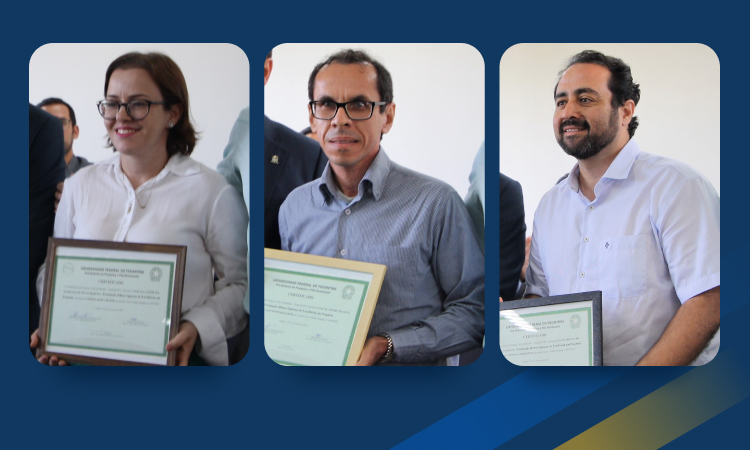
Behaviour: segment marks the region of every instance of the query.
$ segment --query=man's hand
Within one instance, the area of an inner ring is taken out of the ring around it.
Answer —
[[[60,201],[62,197],[62,193],[64,188],[64,181],[57,184],[55,195],[55,201],[54,208],[56,214],[57,210]]]
[[[176,365],[181,366],[187,366],[189,358],[199,335],[198,331],[192,323],[187,321],[180,322],[179,330],[173,339],[168,342],[166,349],[168,351],[176,350]]]
[[[659,365],[682,366],[687,365],[697,358],[718,330],[720,322],[720,287],[718,286],[690,299],[682,304],[658,341],[636,365],[655,366]]]
[[[63,366],[67,365],[66,361],[60,359],[56,356],[51,357],[44,355],[38,359],[39,362],[46,365],[56,366],[58,365]],[[33,349],[37,348],[40,342],[37,328],[31,336],[30,347]]]
[[[361,366],[371,366],[382,358],[388,350],[388,340],[381,336],[374,336],[366,340],[359,361],[354,365]]]

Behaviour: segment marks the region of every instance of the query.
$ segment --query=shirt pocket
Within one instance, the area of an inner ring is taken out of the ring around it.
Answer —
[[[604,298],[623,298],[640,296],[645,292],[647,285],[647,236],[643,235],[625,236],[600,240],[599,267],[602,294]]]
[[[385,265],[387,267],[386,272],[385,279],[390,286],[397,295],[403,295],[407,293],[411,293],[416,289],[417,263],[417,249],[408,247],[400,247],[376,245],[365,245],[363,249],[364,260],[368,262]]]

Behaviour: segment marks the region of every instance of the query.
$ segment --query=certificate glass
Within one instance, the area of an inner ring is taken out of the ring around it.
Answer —
[[[175,354],[164,349],[167,343],[176,333],[179,325],[186,247],[61,239],[51,238],[48,250],[45,283],[39,333],[41,341],[36,356],[54,355],[66,361],[100,365],[174,365]]]
[[[586,293],[502,302],[500,306],[500,347],[506,359],[513,364],[523,366],[589,366],[602,364],[601,301],[601,291]]]
[[[274,250],[265,249],[264,278],[264,340],[267,353],[275,362],[284,365],[327,366],[354,365],[358,360],[365,341],[382,283],[386,267],[381,265]]]

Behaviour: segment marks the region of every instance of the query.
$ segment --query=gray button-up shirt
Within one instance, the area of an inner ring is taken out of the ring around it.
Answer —
[[[349,203],[342,197],[335,185],[329,163],[319,179],[298,188],[289,195],[280,210],[279,221],[282,250],[382,264],[388,267],[367,337],[388,333],[394,341],[394,363],[425,363],[441,360],[480,345],[484,329],[484,259],[471,221],[463,202],[456,192],[446,183],[410,170],[391,162],[381,147],[359,185],[357,196]]]
[[[82,157],[78,156],[73,156],[69,162],[66,167],[66,178],[68,178],[74,174],[79,170],[83,168],[93,164],[86,159]]]

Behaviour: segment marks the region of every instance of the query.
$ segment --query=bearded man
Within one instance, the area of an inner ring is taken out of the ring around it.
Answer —
[[[583,51],[570,59],[561,73],[554,91],[555,108],[553,127],[559,146],[578,161],[567,177],[556,184],[542,199],[536,212],[527,275],[527,297],[556,295],[602,290],[603,361],[605,365],[700,365],[712,360],[719,348],[720,276],[720,204],[718,195],[708,180],[685,164],[643,152],[632,138],[638,125],[635,109],[640,99],[639,85],[634,82],[630,67],[620,59],[592,51]]]

